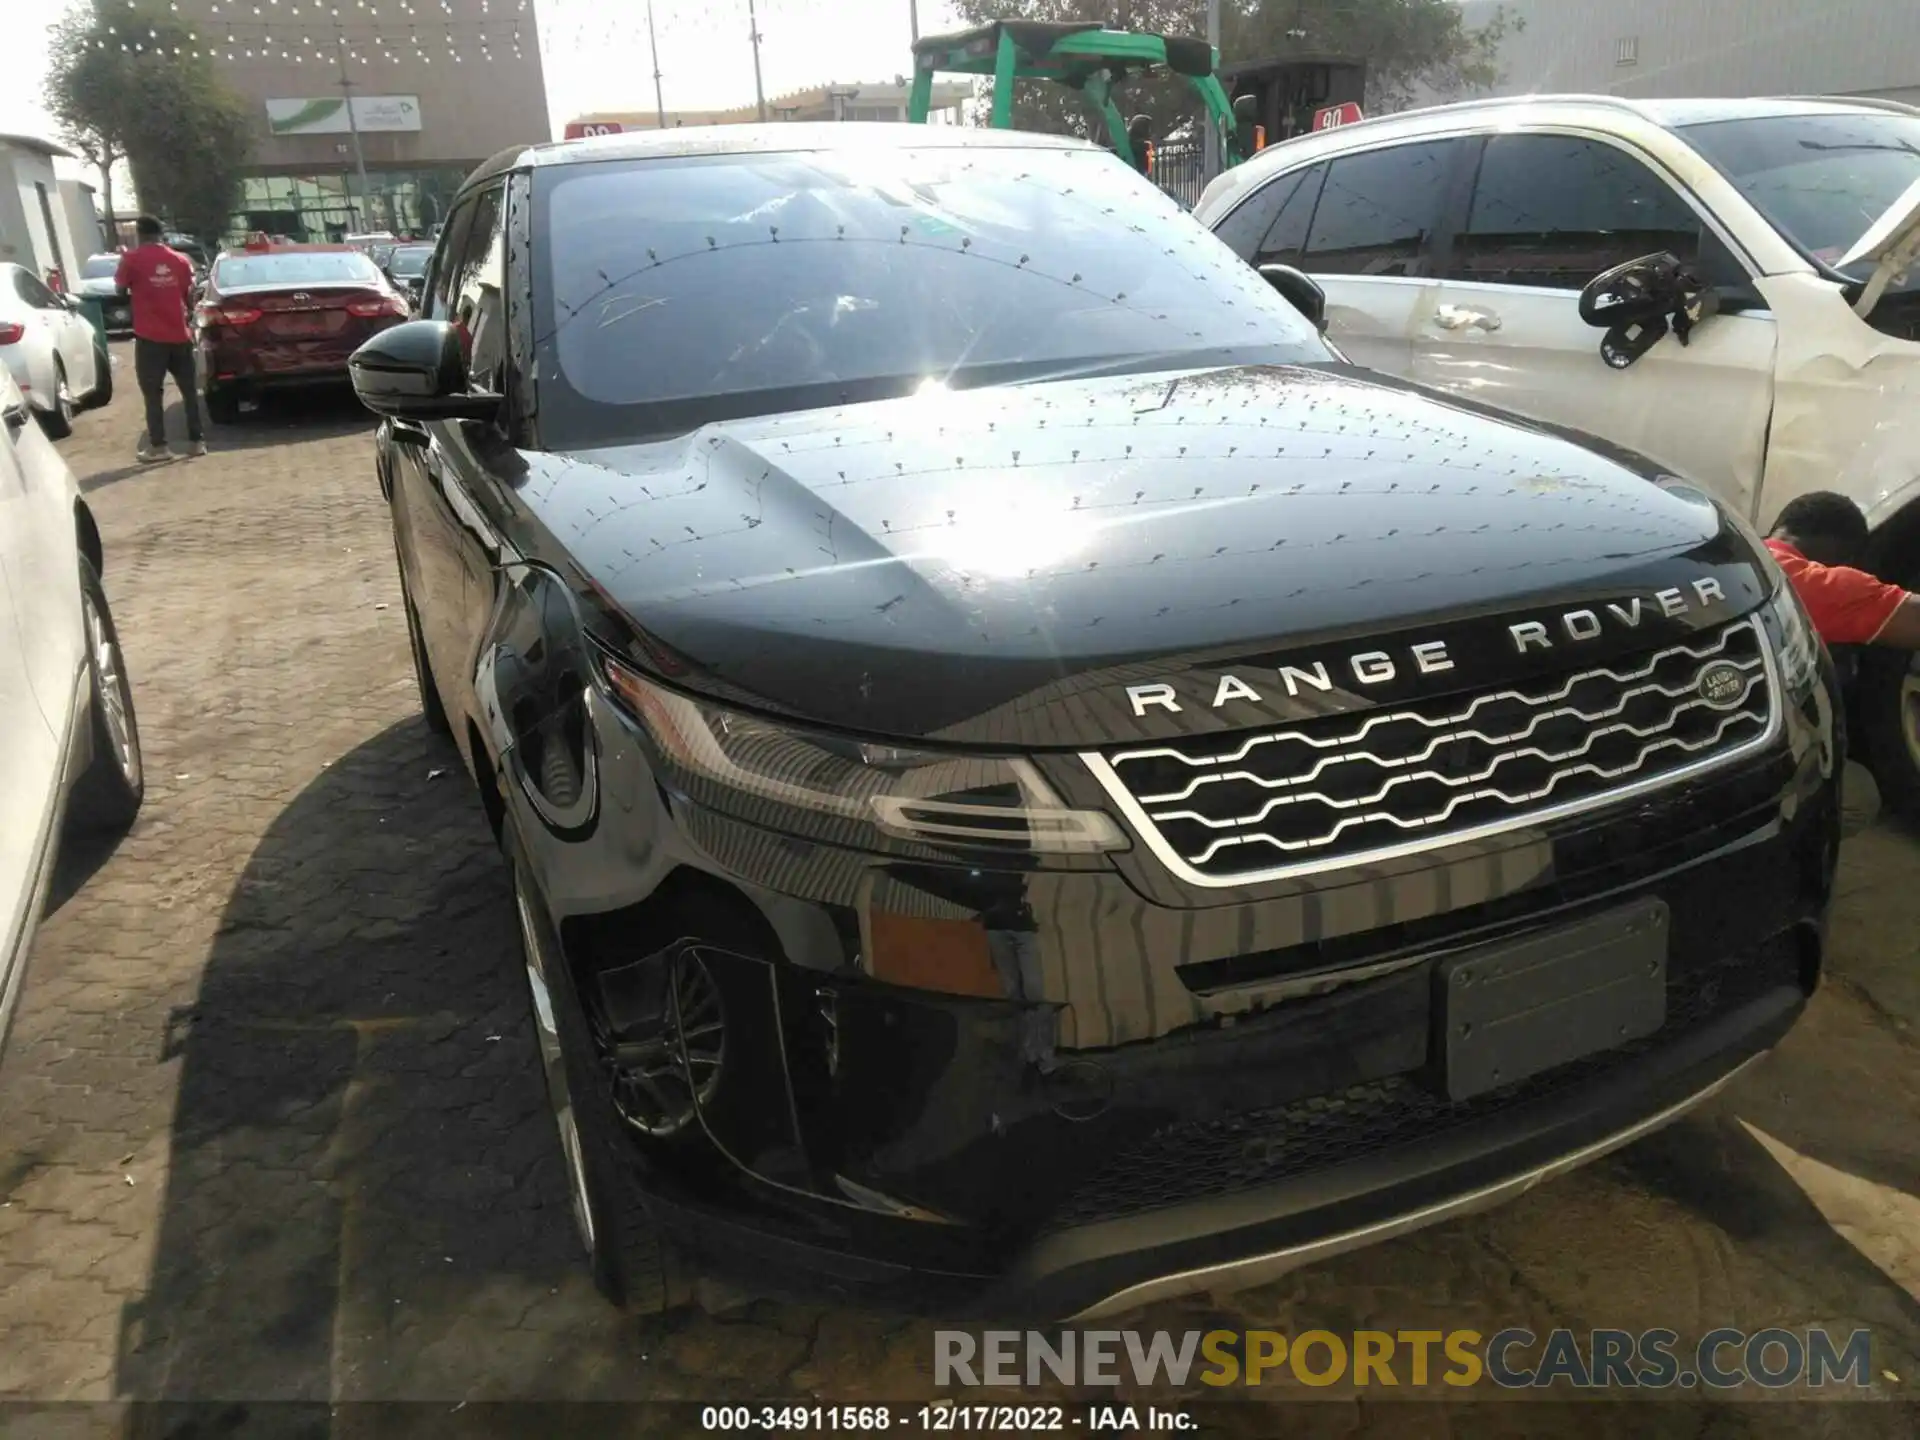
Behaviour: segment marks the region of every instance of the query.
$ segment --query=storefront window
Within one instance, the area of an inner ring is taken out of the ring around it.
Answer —
[[[401,170],[370,170],[367,177],[369,194],[363,199],[357,173],[251,177],[244,181],[239,209],[230,218],[227,242],[236,245],[253,232],[281,235],[307,244],[334,241],[351,232],[384,229],[400,235],[424,236],[442,222],[467,172],[463,166]]]

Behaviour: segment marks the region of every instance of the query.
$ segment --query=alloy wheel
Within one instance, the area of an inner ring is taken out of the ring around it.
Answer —
[[[548,951],[521,884],[515,883],[515,902],[522,934],[526,970],[536,1027],[536,1034],[549,1097],[567,1169],[571,1204],[578,1233],[589,1254],[595,1251],[596,1232],[581,1140],[572,1100],[547,971]]]
[[[720,990],[709,968],[696,952],[670,959],[672,988],[658,1033],[638,1038],[617,1035],[597,1006],[589,1006],[590,1025],[610,1078],[615,1106],[626,1123],[650,1137],[670,1138],[697,1122],[700,1111],[712,1102],[725,1068],[727,1040],[725,1014]]]
[[[83,606],[89,651],[97,679],[96,700],[112,746],[115,761],[129,788],[138,791],[142,780],[142,760],[134,740],[131,721],[132,703],[128,680],[117,644],[109,633],[93,596],[83,591]]]

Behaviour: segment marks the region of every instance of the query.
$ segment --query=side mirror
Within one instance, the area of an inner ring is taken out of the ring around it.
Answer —
[[[410,320],[386,329],[365,342],[349,359],[349,372],[358,398],[371,411],[390,418],[420,420],[441,419],[487,420],[498,416],[502,398],[470,391],[463,343],[456,329],[444,321]]]
[[[1684,347],[1694,327],[1720,310],[1718,293],[1672,254],[1660,253],[1634,259],[1599,275],[1582,290],[1577,307],[1584,323],[1606,331],[1601,344],[1602,359],[1612,368],[1626,369],[1654,347],[1671,330]]]
[[[1303,272],[1292,266],[1280,264],[1266,264],[1258,267],[1259,274],[1323,334],[1327,328],[1325,291],[1318,284]]]

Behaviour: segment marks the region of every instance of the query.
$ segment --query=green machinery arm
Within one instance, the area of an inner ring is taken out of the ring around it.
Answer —
[[[1243,159],[1229,99],[1217,76],[1218,52],[1202,42],[1076,25],[1003,22],[956,34],[923,38],[915,47],[915,68],[907,115],[911,123],[927,122],[934,78],[939,72],[991,76],[995,82],[989,123],[995,128],[1012,128],[1013,81],[1023,78],[1047,80],[1077,90],[1105,124],[1114,149],[1122,159],[1134,164],[1131,142],[1112,95],[1111,71],[1167,67],[1182,75],[1200,99],[1221,146],[1223,162],[1230,167]]]

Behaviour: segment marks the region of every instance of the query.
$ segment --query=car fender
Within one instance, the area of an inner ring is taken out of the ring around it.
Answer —
[[[1764,532],[1790,500],[1807,492],[1829,490],[1849,495],[1878,530],[1920,495],[1920,344],[1875,330],[1851,311],[1837,285],[1811,274],[1767,276],[1756,283],[1778,321],[1774,400],[1764,476],[1754,521]]]

